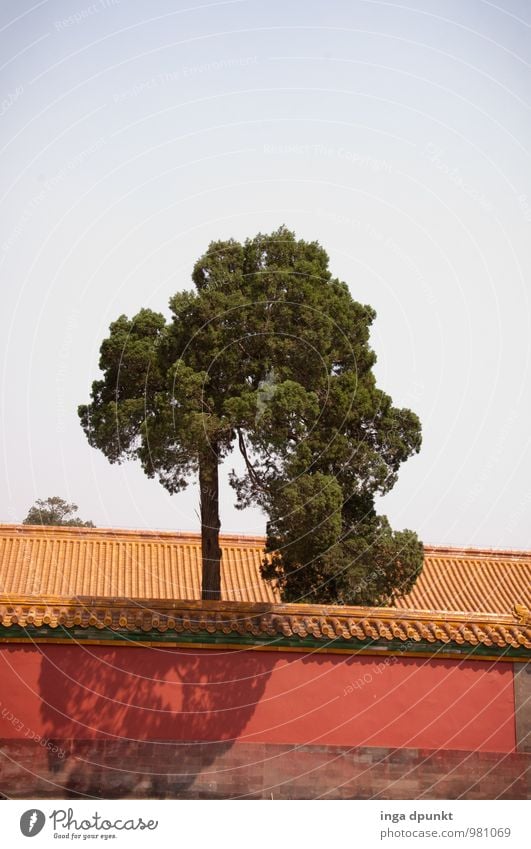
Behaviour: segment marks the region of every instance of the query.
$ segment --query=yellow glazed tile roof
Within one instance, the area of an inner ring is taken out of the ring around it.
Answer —
[[[480,612],[509,614],[517,603],[531,609],[531,552],[424,546],[424,564],[422,572],[411,593],[397,601],[397,608]]]
[[[0,525],[0,596],[71,599],[80,597],[129,599],[192,600],[200,598],[201,556],[199,534],[188,533],[12,525]],[[512,615],[515,603],[531,609],[531,552],[497,551],[426,546],[424,569],[412,592],[397,603],[397,607],[404,610],[461,611]],[[263,581],[259,570],[264,542],[262,537],[223,535],[221,539],[222,557],[222,597],[226,601],[276,603],[280,601],[277,591]]]
[[[67,598],[86,596],[131,598],[200,599],[201,557],[200,535],[181,533],[15,525],[0,525],[0,595],[41,597],[48,596]],[[274,602],[279,600],[278,593],[262,581],[259,569],[263,544],[263,538],[225,535],[221,538],[222,558],[222,597],[230,601]]]

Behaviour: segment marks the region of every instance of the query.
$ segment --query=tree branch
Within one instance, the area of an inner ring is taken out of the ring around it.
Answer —
[[[238,442],[240,451],[244,459],[249,476],[255,487],[263,491],[266,490],[249,459],[243,435],[240,429],[236,428],[238,436]]]

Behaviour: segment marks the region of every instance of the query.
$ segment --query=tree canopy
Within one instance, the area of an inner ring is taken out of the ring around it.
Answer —
[[[30,508],[26,517],[22,524],[33,525],[73,526],[94,527],[93,521],[83,521],[79,517],[74,515],[78,509],[77,504],[69,503],[57,496],[53,496],[46,499],[37,499],[34,505]]]
[[[120,315],[99,349],[102,378],[93,382],[90,404],[79,407],[80,420],[91,445],[103,451],[112,463],[137,458],[148,476],[155,476],[172,494],[184,488],[195,473],[199,476],[203,567],[203,598],[220,598],[220,575],[218,466],[236,445],[245,460],[245,475],[230,475],[239,508],[258,503],[268,516],[267,545],[270,556],[264,564],[264,577],[278,583],[286,599],[348,603],[388,603],[411,587],[422,565],[422,545],[412,531],[393,532],[385,518],[376,514],[374,498],[389,491],[396,481],[400,464],[420,449],[421,433],[418,417],[408,409],[393,408],[391,399],[376,386],[369,335],[375,312],[353,300],[347,285],[331,275],[326,252],[318,243],[299,240],[283,226],[272,234],[260,234],[242,244],[234,240],[213,242],[192,270],[195,290],[179,292],[170,299],[171,319],[145,308],[131,319]]]

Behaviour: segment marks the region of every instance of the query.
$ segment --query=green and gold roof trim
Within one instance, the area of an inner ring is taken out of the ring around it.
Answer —
[[[422,611],[385,608],[231,602],[173,601],[162,599],[79,598],[75,599],[16,597],[0,596],[0,641],[5,642],[63,642],[74,641],[98,643],[193,645],[206,648],[213,647],[337,651],[349,653],[398,653],[408,655],[462,656],[526,661],[531,660],[531,614],[525,606],[516,603],[513,615],[453,612],[449,611]]]

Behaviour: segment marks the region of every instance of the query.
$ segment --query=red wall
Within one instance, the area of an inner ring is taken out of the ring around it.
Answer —
[[[515,726],[512,664],[393,657],[383,658],[311,653],[195,650],[158,647],[117,647],[43,644],[28,646],[5,644],[0,646],[0,738],[24,738],[37,734],[48,739],[111,737],[148,740],[231,741],[377,747],[436,748],[506,752],[515,751]]]

